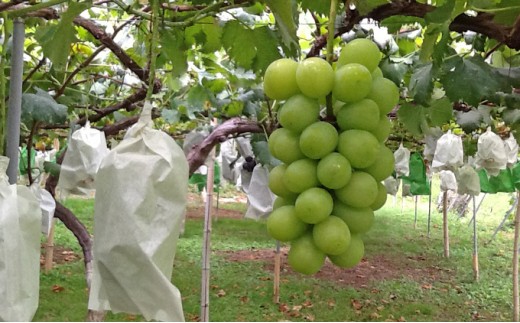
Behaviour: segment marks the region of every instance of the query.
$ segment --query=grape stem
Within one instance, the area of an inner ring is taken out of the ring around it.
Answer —
[[[327,44],[327,53],[326,57],[328,62],[332,65],[334,57],[334,52],[333,54],[334,47],[335,23],[337,12],[338,0],[331,0],[330,12],[329,17],[328,27]],[[326,111],[327,117],[333,117],[332,94],[328,93],[326,100]]]

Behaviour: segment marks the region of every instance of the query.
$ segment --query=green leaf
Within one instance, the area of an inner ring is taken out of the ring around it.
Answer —
[[[161,111],[161,115],[167,123],[173,124],[179,122],[181,116],[179,111],[178,110],[166,109],[162,109]]]
[[[275,35],[269,27],[265,26],[263,27],[255,28],[253,32],[255,43],[256,55],[254,59],[253,65],[253,69],[258,72],[263,73],[270,63],[277,59],[281,58],[278,48],[278,41]]]
[[[440,77],[440,80],[443,85],[447,95],[453,102],[461,100],[473,106],[477,106],[480,101],[488,96],[492,95],[502,89],[504,85],[501,78],[494,71],[480,56],[475,56],[467,59],[456,58],[446,61],[443,67],[443,72]]]
[[[442,5],[437,7],[432,11],[426,14],[425,19],[427,23],[436,23],[441,24],[452,19],[452,14],[455,8],[455,1],[457,0],[448,0]]]
[[[469,133],[479,128],[482,121],[482,114],[475,110],[471,110],[467,112],[457,112],[456,117],[456,121],[459,126],[466,132]]]
[[[184,42],[184,37],[182,33],[177,30],[173,30],[172,32],[166,32],[161,35],[160,43],[161,45],[161,52],[167,60],[171,62],[172,66],[172,72],[174,76],[179,76],[186,72],[187,68],[187,57],[186,52],[187,48]]]
[[[404,126],[408,131],[414,135],[421,135],[423,132],[423,127],[426,123],[426,117],[424,108],[420,106],[416,106],[408,103],[401,105],[397,113],[400,122],[402,122]]]
[[[267,141],[265,141],[265,136],[256,134],[252,136],[251,143],[252,149],[255,156],[256,161],[263,165],[275,166],[281,163],[275,158],[270,154]]]
[[[42,48],[45,56],[46,56],[52,61],[54,70],[60,70],[60,71],[65,69],[70,50],[71,45],[76,39],[73,21],[79,14],[90,7],[92,3],[86,2],[82,2],[70,1],[66,12],[62,14],[61,18],[55,28],[49,30],[50,34],[46,35],[47,42],[42,43]]]
[[[295,57],[299,54],[300,49],[297,34],[297,23],[298,19],[296,2],[293,0],[265,0],[265,2],[272,12],[276,20],[276,24],[281,35],[283,43],[287,49],[286,53]],[[329,1],[322,1],[329,4]]]
[[[410,79],[409,87],[410,93],[416,103],[424,105],[428,105],[433,91],[434,85],[434,80],[435,70],[432,63],[426,63],[428,64],[419,65],[414,71]]]
[[[246,28],[236,20],[232,20],[225,24],[222,38],[222,42],[224,47],[232,59],[237,62],[238,65],[248,69],[252,68],[253,61],[256,55],[256,50],[254,38],[254,32],[250,29]]]
[[[306,0],[300,0],[301,6],[303,10],[308,10],[315,13],[328,16],[330,12],[330,1],[326,1]]]
[[[385,58],[379,66],[385,78],[392,80],[395,84],[399,86],[403,80],[405,75],[409,69],[409,65],[404,62],[400,62],[396,63],[391,61]]]
[[[22,95],[22,104],[21,108],[22,110],[21,121],[28,127],[32,127],[33,122],[40,122],[46,124],[60,124],[65,122],[67,118],[67,107],[58,103],[46,92],[36,87],[36,94],[26,93]]]
[[[417,23],[421,25],[425,25],[425,22],[423,18],[399,15],[395,15],[384,19],[381,22],[381,26],[389,28],[388,29],[388,33],[393,34],[399,32],[402,26],[405,25],[413,25]]]
[[[428,114],[430,122],[430,126],[441,126],[447,123],[452,119],[453,115],[453,105],[447,97],[442,98],[434,101],[428,109]]]
[[[185,29],[185,35],[187,45],[192,45],[196,43],[203,45],[201,49],[203,52],[210,53],[219,50],[221,46],[221,39],[223,31],[217,20],[213,17],[208,17],[198,20],[196,24]]]
[[[520,14],[520,3],[516,0],[502,0],[496,7],[497,11],[494,14],[493,20],[499,24],[508,25],[513,25],[516,20]]]
[[[389,1],[385,0],[358,0],[354,2],[357,10],[358,10],[361,15],[365,15],[377,7],[389,3]]]

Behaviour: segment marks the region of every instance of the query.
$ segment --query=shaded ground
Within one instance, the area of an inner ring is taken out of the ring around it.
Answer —
[[[61,246],[56,246],[54,247],[53,256],[53,266],[62,264],[74,262],[79,260],[83,257],[81,256],[70,249],[69,248],[65,248]],[[42,245],[42,251],[40,257],[40,266],[43,267],[45,262],[45,247],[46,246]]]
[[[350,269],[343,269],[334,265],[327,260],[325,264],[315,277],[319,279],[331,280],[339,284],[350,286],[354,288],[369,288],[373,280],[375,282],[384,280],[397,279],[405,277],[421,283],[423,289],[428,289],[432,288],[431,283],[440,279],[442,276],[447,274],[447,270],[436,266],[429,266],[424,263],[426,259],[420,256],[409,257],[404,260],[391,258],[384,255],[372,255],[363,258],[361,262],[355,267]],[[275,251],[272,249],[260,249],[256,250],[227,251],[222,252],[229,261],[257,261],[264,262],[264,268],[268,271],[274,272],[274,263]],[[287,256],[288,248],[286,247],[281,249],[281,275],[288,274],[301,275],[293,271],[287,263]]]

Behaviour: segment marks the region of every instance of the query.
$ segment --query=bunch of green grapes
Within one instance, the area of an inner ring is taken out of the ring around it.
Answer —
[[[344,46],[334,69],[329,63],[320,58],[308,58],[300,62],[284,58],[273,62],[267,69],[264,76],[264,92],[271,98],[283,102],[277,116],[281,126],[269,136],[269,149],[272,155],[283,163],[270,170],[269,187],[277,197],[272,211],[267,221],[268,232],[274,239],[291,243],[287,261],[295,271],[307,274],[313,274],[319,271],[327,257],[337,266],[345,268],[353,267],[362,259],[364,252],[363,234],[370,229],[374,221],[374,212],[385,204],[387,196],[386,190],[381,181],[390,176],[394,169],[394,154],[384,144],[390,132],[390,122],[386,116],[398,102],[399,94],[397,86],[383,76],[378,66],[382,56],[376,44],[366,39],[357,39]],[[332,92],[336,125],[320,120],[321,103]]]

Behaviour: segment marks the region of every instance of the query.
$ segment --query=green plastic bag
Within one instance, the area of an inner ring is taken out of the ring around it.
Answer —
[[[512,175],[512,179],[515,187],[517,190],[520,190],[520,162],[518,162],[512,167],[511,171]]]
[[[481,169],[478,171],[478,175],[480,180],[480,184],[481,192],[486,193],[490,193],[492,194],[497,193],[496,187],[491,183],[488,177],[488,175],[485,169]]]
[[[193,184],[197,185],[197,188],[199,192],[203,192],[202,191],[206,185],[207,181],[207,175],[199,173],[194,173],[189,179],[189,184]],[[218,163],[215,163],[214,170],[214,192],[218,192],[219,191],[220,183],[220,167]]]
[[[28,173],[27,168],[28,170],[27,159],[27,147],[21,147],[20,150],[19,171],[21,175],[25,175]],[[31,149],[31,167],[35,167],[36,163],[35,161],[36,153],[35,149]]]
[[[489,182],[495,187],[497,193],[498,192],[515,192],[515,187],[512,176],[511,171],[509,168],[505,168],[507,169],[500,170],[499,174],[497,176],[493,176],[489,178]]]
[[[409,176],[403,178],[404,182],[410,185],[410,193],[413,195],[430,195],[430,185],[429,180],[426,174],[426,167],[424,163],[423,159],[420,153],[416,152],[411,154],[409,164]]]

